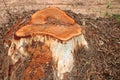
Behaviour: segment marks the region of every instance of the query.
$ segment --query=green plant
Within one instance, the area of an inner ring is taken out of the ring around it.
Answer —
[[[109,13],[109,9],[110,10],[112,11],[111,4],[111,0],[107,0],[106,8],[105,17],[111,17],[111,13]]]
[[[111,1],[109,0],[107,0],[107,4],[106,8],[109,9],[111,8]]]
[[[120,22],[120,14],[112,14],[112,18],[113,17],[118,21]]]
[[[106,17],[110,17],[110,15],[108,11],[106,9],[105,15]]]

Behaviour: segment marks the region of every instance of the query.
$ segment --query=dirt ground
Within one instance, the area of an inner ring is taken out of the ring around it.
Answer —
[[[54,6],[58,7],[63,10],[70,10],[76,13],[80,13],[89,15],[94,16],[103,16],[104,18],[104,15],[120,14],[120,0],[86,0],[88,1],[84,0],[21,0],[23,1],[17,0],[0,0],[0,24],[3,23],[4,23],[8,22],[7,17],[6,10],[8,10],[11,12],[9,13],[17,12],[22,13],[23,11],[38,10],[42,9],[47,7]],[[6,3],[6,7],[5,5]]]
[[[72,73],[70,73],[66,79],[67,80],[120,80],[120,23],[116,16],[101,18],[97,18],[85,15],[80,14],[76,14],[70,11],[66,11],[66,13],[76,20],[76,22],[82,26],[85,32],[84,33],[85,37],[88,42],[89,46],[89,50],[87,51],[83,48],[79,49],[79,51],[75,57],[76,57],[75,67],[73,68]],[[17,26],[14,24],[18,23],[18,21],[22,19],[22,21],[19,25],[23,25],[35,11],[29,11],[21,14],[17,13],[13,13],[12,15],[8,17],[9,18],[9,23],[1,25],[0,28],[0,80],[10,80],[11,76],[11,70],[13,66],[12,65],[10,66],[9,56],[8,58],[7,53],[8,48],[5,48],[3,43],[5,38],[4,37],[5,33],[14,25]],[[12,70],[14,70],[17,77],[13,80],[23,80],[25,79],[21,79],[22,72],[27,69],[25,65],[29,66],[29,62],[24,62],[24,65],[21,65],[17,64],[13,67],[16,68]],[[45,75],[47,75],[47,78],[35,79],[38,80],[53,80],[53,77],[50,77],[53,75],[51,66],[48,66],[44,68],[47,70],[48,70]]]

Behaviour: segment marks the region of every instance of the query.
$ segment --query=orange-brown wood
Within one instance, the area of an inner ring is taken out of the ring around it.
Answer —
[[[38,35],[48,35],[61,40],[68,40],[72,38],[73,37],[80,35],[82,32],[82,30],[79,25],[76,24],[72,25],[65,26],[63,25],[57,25],[51,24],[48,24],[44,25],[37,25],[39,26],[35,25],[28,25],[23,27],[16,32],[16,36],[20,37],[24,37]]]
[[[43,46],[39,47],[39,44],[38,46],[39,43],[35,46],[32,46],[32,44],[29,48],[28,46],[28,49],[27,49],[29,53],[33,55],[33,56],[30,62],[27,62],[27,66],[28,66],[24,72],[22,76],[22,79],[29,80],[36,80],[44,78],[46,76],[45,73],[45,69],[46,65],[50,64],[52,60],[52,56],[51,52],[48,47],[47,45],[46,47],[45,43]]]
[[[49,21],[48,18],[52,18],[62,23],[72,24],[76,23],[75,22],[72,18],[67,15],[66,14],[66,13],[58,8],[54,7],[49,7],[51,8],[47,8],[39,11],[32,15],[31,19],[31,23],[34,24],[44,24],[48,22]]]

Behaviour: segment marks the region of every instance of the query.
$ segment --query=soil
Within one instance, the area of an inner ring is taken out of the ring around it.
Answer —
[[[84,34],[86,39],[87,40],[89,45],[89,49],[87,50],[84,49],[84,47],[78,50],[80,51],[75,56],[76,59],[75,66],[72,71],[72,73],[69,73],[65,75],[67,76],[66,80],[120,80],[120,22],[114,16],[112,17],[108,17],[100,18],[102,17],[97,18],[92,16],[92,17],[87,15],[77,14],[74,13],[70,11],[66,11],[66,13],[70,16],[75,19],[76,22],[82,26],[84,30]],[[11,78],[11,74],[12,70],[14,70],[17,77],[13,79],[16,80],[23,80],[25,79],[20,79],[23,73],[27,75],[25,72],[29,69],[30,64],[32,64],[32,61],[28,62],[25,61],[24,64],[20,65],[19,64],[19,63],[14,66],[10,64],[10,61],[8,55],[7,57],[7,53],[9,45],[7,45],[3,42],[6,41],[8,44],[13,34],[10,34],[11,37],[4,37],[4,36],[8,30],[14,27],[15,28],[16,26],[25,25],[26,21],[30,19],[28,18],[36,11],[29,11],[21,14],[17,13],[13,13],[9,19],[9,23],[1,25],[0,28],[0,70],[0,80],[8,80]],[[52,75],[52,68],[49,66],[46,67],[46,64],[43,64],[47,71],[46,72],[45,77],[46,75],[48,77],[44,78],[40,78],[39,75],[45,76],[43,75],[44,74],[39,74],[35,80],[53,80],[53,77],[47,75]],[[34,68],[33,71],[36,70],[41,71],[41,68],[40,70],[38,66],[37,68]],[[15,67],[14,68],[14,69],[11,68]],[[34,75],[34,74],[35,73],[31,74]],[[8,41],[5,40],[7,39]],[[25,77],[27,76],[22,76]]]

